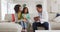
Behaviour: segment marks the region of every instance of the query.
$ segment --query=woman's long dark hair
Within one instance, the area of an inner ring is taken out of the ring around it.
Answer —
[[[15,5],[14,9],[16,14],[17,12],[18,14],[19,8],[20,6],[21,8],[21,5],[17,4],[18,5]]]
[[[28,10],[28,8],[26,7],[24,7],[22,13],[25,13],[25,9],[27,9],[27,13],[25,14],[29,13]]]

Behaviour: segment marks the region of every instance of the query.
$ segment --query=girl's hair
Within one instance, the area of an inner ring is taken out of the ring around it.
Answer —
[[[27,9],[27,14],[28,12],[29,14],[28,9],[27,7],[24,7],[22,13],[25,13],[25,9]]]
[[[16,5],[15,5],[14,9],[17,14],[19,10],[19,6],[20,7],[22,6],[18,4]]]

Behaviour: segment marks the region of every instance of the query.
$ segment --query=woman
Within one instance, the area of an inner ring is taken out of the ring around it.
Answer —
[[[20,20],[22,18],[22,13],[21,13],[21,5],[17,4],[17,5],[15,5],[14,10],[15,10],[15,22],[18,23],[18,20]],[[20,28],[20,29],[23,30]],[[21,26],[22,27],[22,26]]]
[[[26,7],[24,7],[22,13],[22,17],[26,18],[26,19],[30,20],[30,16],[28,10],[28,8]]]
[[[17,6],[16,4],[14,8],[15,12],[15,20],[16,22],[22,18],[21,7],[21,5],[17,4]]]

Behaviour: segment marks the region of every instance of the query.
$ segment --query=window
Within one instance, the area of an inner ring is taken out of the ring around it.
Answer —
[[[5,13],[6,15],[7,13],[7,1],[5,0],[1,0],[1,12],[2,20],[4,20]]]
[[[14,12],[14,4],[12,3],[8,3],[7,0],[1,0],[1,12],[2,20],[4,20],[6,14],[13,14]]]

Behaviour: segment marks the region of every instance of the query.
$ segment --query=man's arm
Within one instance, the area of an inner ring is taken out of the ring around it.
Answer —
[[[48,22],[48,12],[47,11],[43,11],[42,13],[42,17],[41,21],[45,21]]]

